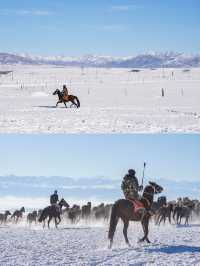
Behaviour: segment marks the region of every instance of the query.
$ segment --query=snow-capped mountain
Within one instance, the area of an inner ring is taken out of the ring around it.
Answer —
[[[0,198],[5,196],[26,197],[48,197],[50,193],[56,189],[58,189],[61,194],[66,197],[72,198],[73,197],[79,199],[95,198],[101,201],[108,201],[112,202],[121,197],[123,197],[121,190],[121,179],[114,179],[103,177],[84,177],[76,179],[65,177],[54,176],[48,177],[36,176],[38,177],[30,176],[16,176],[13,175],[9,176],[0,176]],[[175,199],[180,196],[183,197],[187,196],[193,198],[199,198],[200,188],[200,181],[179,181],[164,179],[160,179],[154,180],[164,188],[162,195],[166,195],[168,199]]]
[[[0,64],[43,64],[61,66],[69,66],[92,67],[110,67],[133,68],[148,68],[171,67],[177,68],[186,67],[200,67],[200,54],[192,55],[187,55],[183,53],[177,53],[169,52],[167,53],[148,53],[130,57],[115,57],[107,56],[87,55],[80,57],[53,56],[35,56],[27,54],[20,54],[20,55],[5,53],[0,53]]]

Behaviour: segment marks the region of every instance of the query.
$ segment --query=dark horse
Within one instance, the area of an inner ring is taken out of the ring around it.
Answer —
[[[7,222],[7,218],[10,214],[11,215],[10,211],[6,210],[5,213],[0,213],[0,224],[5,223]]]
[[[40,222],[44,221],[45,223],[46,218],[49,217],[48,222],[48,228],[50,228],[49,224],[50,224],[51,219],[54,218],[55,220],[55,226],[57,229],[57,225],[61,222],[61,218],[60,216],[62,212],[62,208],[63,206],[67,208],[69,208],[69,204],[63,199],[62,198],[58,204],[52,204],[52,205],[45,208],[43,210],[38,220]],[[57,217],[59,221],[57,223]],[[44,223],[43,228],[45,225]]]
[[[70,107],[74,105],[78,108],[80,107],[80,102],[77,96],[72,95],[68,95],[68,96],[67,100],[63,95],[62,92],[58,89],[56,89],[53,93],[53,95],[58,95],[59,100],[58,101],[56,105],[56,107],[57,107],[59,103],[64,103],[65,107],[67,108],[66,102],[70,102],[72,103]]]
[[[32,211],[34,212],[28,213],[27,218],[27,223],[28,221],[30,225],[32,222],[35,222],[36,225],[37,219],[37,214],[38,216],[37,211]]]
[[[175,217],[176,215],[176,220],[177,224],[181,224],[181,221],[184,216],[185,220],[185,225],[188,225],[189,223],[189,219],[192,213],[193,206],[176,206],[174,209],[173,218],[175,221]]]
[[[17,223],[20,217],[21,219],[24,211],[25,213],[25,209],[23,206],[20,210],[17,210],[12,214],[11,218],[14,218],[14,221]]]
[[[168,218],[170,225],[171,223],[171,215],[173,211],[173,204],[170,203],[170,204],[160,207],[158,211],[158,215],[157,219],[156,224],[160,225],[163,220],[164,224],[166,222],[166,218]]]
[[[149,221],[151,216],[148,210],[149,210],[153,202],[154,194],[162,193],[163,189],[163,188],[155,183],[153,182],[149,182],[149,185],[146,186],[143,193],[142,197],[140,201],[143,203],[145,209],[134,212],[134,206],[132,201],[127,199],[120,199],[114,203],[111,214],[109,231],[108,236],[108,237],[110,241],[110,248],[112,247],[114,235],[119,218],[121,218],[124,224],[123,232],[126,243],[130,246],[130,244],[127,235],[127,230],[129,225],[129,221],[141,221],[144,233],[144,237],[139,241],[141,242],[145,240],[149,243],[150,243],[149,239],[148,238],[148,231]]]

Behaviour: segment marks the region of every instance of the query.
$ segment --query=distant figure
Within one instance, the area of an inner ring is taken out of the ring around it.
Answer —
[[[162,88],[161,94],[162,92],[162,97],[166,96],[164,95],[165,93],[164,92],[164,88]]]
[[[136,176],[134,175],[136,174],[135,170],[131,169],[129,171],[128,169],[128,174],[125,175],[122,182],[121,187],[121,188],[123,191],[124,195],[126,199],[134,199],[138,200],[140,197],[138,193],[138,191],[140,191],[144,188],[141,186],[139,186],[138,180]]]
[[[183,202],[181,197],[180,196],[177,200],[177,204],[175,204],[179,207],[182,207],[183,206]]]
[[[64,100],[68,101],[68,90],[66,86],[67,85],[63,85],[62,95],[63,95]]]
[[[54,194],[53,193],[50,197],[50,204],[53,205],[53,204],[57,204],[59,200],[57,192],[57,189],[56,191],[55,189]]]

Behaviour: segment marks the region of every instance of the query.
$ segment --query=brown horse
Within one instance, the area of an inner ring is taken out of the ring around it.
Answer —
[[[163,189],[163,188],[155,183],[153,182],[149,182],[149,185],[146,186],[143,193],[142,197],[140,201],[144,204],[144,209],[134,212],[134,207],[133,202],[130,201],[132,200],[124,199],[120,199],[114,203],[111,214],[109,231],[108,236],[108,237],[110,241],[110,248],[112,247],[114,235],[119,218],[121,218],[124,224],[123,232],[126,243],[130,246],[130,244],[127,235],[127,230],[129,225],[129,221],[141,221],[144,233],[144,237],[140,239],[140,242],[144,241],[145,239],[149,244],[150,242],[148,238],[148,229],[150,217],[151,216],[148,210],[150,209],[153,202],[154,194],[162,193]]]
[[[80,106],[80,102],[77,96],[72,95],[68,95],[68,97],[66,98],[59,89],[56,89],[53,93],[53,95],[58,95],[59,100],[58,101],[56,105],[56,107],[57,107],[59,103],[64,103],[65,107],[67,108],[66,102],[70,102],[72,103],[70,107],[72,107],[74,104],[78,109]]]

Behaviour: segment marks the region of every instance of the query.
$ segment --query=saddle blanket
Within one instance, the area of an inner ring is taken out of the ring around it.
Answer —
[[[134,199],[129,199],[129,201],[131,201],[134,207],[134,212],[139,212],[137,211],[145,209],[144,205],[143,204],[143,203],[138,200]]]

